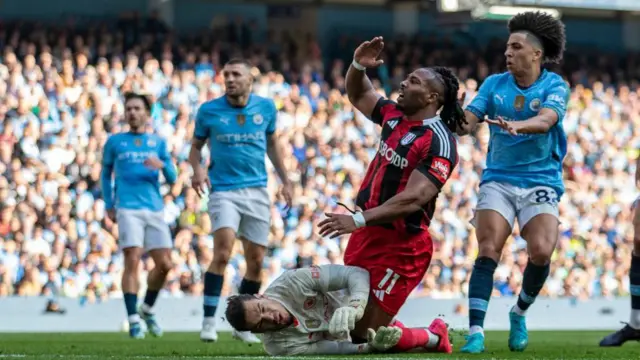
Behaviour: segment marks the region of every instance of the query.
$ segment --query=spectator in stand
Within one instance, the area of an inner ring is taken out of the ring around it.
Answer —
[[[162,184],[166,220],[174,236],[173,267],[161,296],[173,297],[202,294],[202,275],[212,258],[211,222],[204,201],[192,192],[187,162],[196,111],[200,104],[223,93],[220,65],[237,54],[247,54],[254,66],[254,93],[273,98],[278,110],[278,134],[286,144],[284,163],[294,184],[294,207],[286,212],[284,199],[276,195],[277,183],[275,173],[270,167],[270,193],[274,203],[263,287],[268,286],[284,269],[315,264],[341,263],[347,238],[334,240],[319,238],[316,226],[325,212],[339,211],[338,201],[351,207],[366,167],[378,145],[375,126],[355,111],[344,95],[345,56],[352,54],[352,38],[338,43],[333,61],[323,62],[319,47],[311,40],[295,47],[291,38],[254,47],[247,31],[242,44],[230,41],[228,27],[202,37],[199,44],[167,34],[169,29],[136,27],[123,20],[119,25],[101,24],[89,29],[46,28],[25,23],[20,28],[7,23],[0,33],[0,255],[0,296],[42,296],[77,297],[88,303],[121,296],[120,281],[124,259],[117,246],[118,226],[105,218],[105,206],[99,190],[101,151],[108,134],[127,130],[123,115],[122,96],[128,91],[146,92],[155,100],[149,129],[167,137],[171,154],[178,165],[178,179],[173,186]],[[561,238],[552,259],[550,276],[540,296],[585,298],[622,296],[629,293],[628,273],[633,241],[631,203],[638,193],[633,175],[640,142],[640,89],[637,79],[637,58],[624,59],[626,72],[610,74],[586,64],[615,64],[611,58],[602,55],[598,62],[581,62],[582,55],[569,54],[559,70],[573,86],[564,126],[568,136],[568,155],[564,162],[566,193],[560,205]],[[436,245],[431,268],[412,296],[459,298],[467,296],[468,280],[477,251],[474,229],[468,223],[477,200],[477,191],[487,145],[486,126],[473,136],[459,139],[460,164],[442,193],[431,227]],[[502,70],[501,50],[491,47],[473,52],[442,42],[429,43],[442,51],[411,55],[409,43],[384,40],[392,52],[384,54],[388,75],[382,74],[374,82],[381,93],[395,99],[398,80],[418,64],[451,63],[465,85],[461,89],[469,102],[488,73]],[[496,273],[493,296],[518,295],[526,260],[525,243],[516,229],[506,246]],[[222,296],[236,292],[246,268],[241,247],[236,247],[226,272]],[[154,265],[151,260],[144,262],[141,284]],[[133,43],[148,34],[149,42]]]

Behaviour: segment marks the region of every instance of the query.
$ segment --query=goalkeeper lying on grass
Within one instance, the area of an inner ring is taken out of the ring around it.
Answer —
[[[284,356],[318,354],[351,354],[392,351],[397,352],[418,349],[436,352],[451,353],[447,325],[440,319],[436,319],[428,329],[407,329],[400,323],[396,321],[387,327],[381,327],[376,331],[369,328],[367,344],[353,344],[350,340],[349,332],[355,328],[355,323],[363,317],[369,297],[369,273],[359,267],[335,265],[326,265],[287,271],[274,281],[267,289],[263,295],[241,295],[230,297],[227,302],[226,319],[237,331],[250,331],[263,334],[263,342],[265,350],[269,355]]]

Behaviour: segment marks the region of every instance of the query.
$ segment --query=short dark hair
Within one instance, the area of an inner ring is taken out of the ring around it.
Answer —
[[[240,331],[248,331],[250,330],[247,326],[245,313],[246,309],[244,304],[248,301],[256,299],[255,295],[245,294],[241,294],[232,296],[227,299],[227,307],[225,313],[225,317],[227,321],[235,330]]]
[[[133,99],[139,99],[143,102],[145,107],[147,111],[151,112],[152,102],[148,96],[139,93],[133,92],[127,92],[124,96],[125,100],[125,104],[129,101]]]
[[[443,107],[439,117],[452,132],[456,132],[457,127],[462,127],[463,124],[466,124],[466,119],[464,111],[458,102],[459,81],[452,71],[450,69],[443,67],[431,67],[432,71],[436,72],[442,79],[444,87],[444,94]]]
[[[247,60],[240,58],[233,58],[231,59],[224,64],[227,65],[243,65],[250,69],[252,68],[252,65]]]
[[[530,11],[515,15],[508,23],[508,28],[510,33],[515,33],[521,31],[529,32],[539,39],[543,48],[543,63],[558,63],[562,60],[566,42],[565,26],[561,21],[546,13],[538,11],[534,12]]]

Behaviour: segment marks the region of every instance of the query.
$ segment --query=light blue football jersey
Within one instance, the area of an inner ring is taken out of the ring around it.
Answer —
[[[549,108],[558,114],[558,121],[546,134],[522,134],[514,136],[497,126],[490,125],[490,138],[486,166],[482,176],[482,182],[502,182],[523,188],[530,188],[542,185],[550,186],[555,190],[560,198],[564,192],[562,173],[562,163],[567,151],[567,141],[563,126],[570,90],[564,80],[557,74],[544,70],[538,80],[526,89],[518,86],[510,73],[495,74],[487,78],[480,88],[477,95],[466,109],[482,119],[487,118],[496,119],[499,115],[508,121],[522,121],[536,116],[542,108]]]
[[[173,184],[178,176],[167,147],[166,141],[158,135],[145,133],[140,134],[128,132],[111,135],[105,145],[103,151],[101,182],[102,193],[107,209],[123,209],[161,211],[165,205],[160,191],[160,170],[155,170],[144,165],[146,158],[155,157],[164,162],[165,166],[161,171],[168,183]],[[115,170],[115,188],[112,180],[112,175]]]
[[[275,132],[276,126],[277,110],[272,100],[252,94],[244,107],[236,107],[230,104],[225,95],[205,103],[199,108],[196,119],[195,132],[195,137],[201,140],[208,140],[208,145],[211,153],[210,164],[208,171],[213,191],[224,191],[243,188],[267,186],[267,174],[265,160],[267,149],[267,137]]]

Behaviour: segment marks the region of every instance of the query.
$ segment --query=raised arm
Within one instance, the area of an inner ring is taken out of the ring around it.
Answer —
[[[377,59],[381,52],[384,46],[382,37],[375,37],[370,41],[366,41],[357,48],[354,53],[354,59],[347,72],[346,77],[346,91],[349,99],[353,106],[366,116],[375,121],[372,117],[376,105],[381,97],[375,90],[366,74],[366,68],[373,68],[378,66],[384,62]]]

